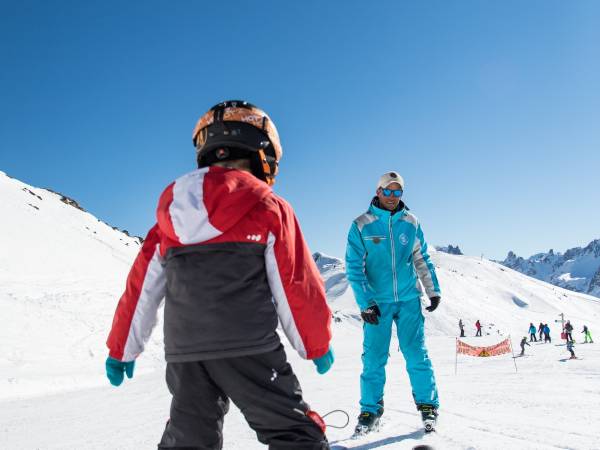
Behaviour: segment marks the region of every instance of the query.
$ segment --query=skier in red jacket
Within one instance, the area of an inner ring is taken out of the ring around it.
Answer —
[[[482,328],[481,324],[479,320],[477,320],[475,324],[477,330],[475,336],[482,336]]]
[[[156,322],[158,308],[164,300],[164,335],[167,383],[172,397],[171,414],[158,449],[221,449],[223,444],[222,425],[231,399],[240,409],[262,443],[273,449],[328,449],[322,420],[303,400],[298,381],[289,364],[276,329],[279,323],[293,347],[303,358],[313,360],[319,373],[325,373],[333,362],[330,325],[331,313],[327,305],[323,283],[306,244],[291,206],[271,191],[282,152],[277,130],[267,114],[247,102],[229,101],[218,104],[201,117],[193,132],[199,168],[179,178],[165,189],[158,203],[156,224],[149,232],[129,274],[125,291],[118,304],[108,340],[109,356],[106,362],[107,375],[112,385],[121,385],[124,373],[131,379],[135,360],[143,350]]]

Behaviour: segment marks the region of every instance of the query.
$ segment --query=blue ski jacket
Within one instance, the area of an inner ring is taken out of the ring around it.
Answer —
[[[394,213],[371,204],[368,211],[354,220],[349,231],[346,254],[346,274],[355,295],[356,301],[362,311],[374,303],[391,303],[412,300],[422,295],[420,280],[428,297],[441,296],[440,288],[434,266],[427,251],[427,247],[421,227],[416,216],[409,212],[402,202]]]

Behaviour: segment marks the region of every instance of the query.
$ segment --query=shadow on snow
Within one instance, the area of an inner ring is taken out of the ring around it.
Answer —
[[[421,429],[421,431],[416,431],[403,435],[390,437],[382,439],[376,441],[353,447],[350,449],[357,450],[366,450],[373,449],[385,446],[403,441],[407,439],[419,439],[423,437],[424,433]],[[331,446],[331,450],[342,450],[349,448],[341,444],[336,444],[336,441],[333,441]]]

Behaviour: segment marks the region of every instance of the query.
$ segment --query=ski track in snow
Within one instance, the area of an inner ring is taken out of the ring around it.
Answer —
[[[352,418],[349,426],[343,430],[329,429],[328,434],[333,449],[349,448],[362,450],[379,448],[410,449],[419,443],[427,443],[439,449],[600,449],[600,438],[595,430],[600,420],[599,404],[600,349],[590,344],[586,349],[587,366],[575,368],[557,363],[564,349],[552,345],[542,346],[526,362],[518,363],[519,372],[515,373],[511,355],[494,358],[472,358],[459,361],[459,372],[455,376],[453,348],[448,338],[429,338],[429,345],[436,372],[442,403],[437,433],[426,435],[421,431],[419,416],[412,402],[401,355],[392,353],[387,371],[386,408],[380,431],[355,440],[349,440],[358,412],[358,380],[360,372],[360,355],[356,356],[355,345],[361,338],[355,327],[343,323],[336,325],[336,362],[331,372],[323,376],[317,375],[311,363],[300,360],[288,347],[287,352],[301,382],[306,398],[314,409],[322,413],[338,408],[348,411]],[[116,389],[102,379],[97,380],[104,385],[57,394],[2,401],[0,405],[0,449],[155,449],[168,416],[170,400],[164,381],[163,367],[158,366],[154,371],[138,374]],[[225,420],[225,449],[264,449],[234,405]],[[330,415],[331,424],[340,423],[340,419]]]

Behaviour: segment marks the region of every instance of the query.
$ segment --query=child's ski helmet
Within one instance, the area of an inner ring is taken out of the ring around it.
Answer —
[[[200,118],[193,131],[193,143],[196,148],[198,167],[206,167],[215,162],[234,159],[249,158],[253,174],[270,185],[274,184],[279,162],[282,156],[282,149],[277,130],[274,124],[266,113],[250,103],[243,101],[232,100],[220,103],[214,106]]]

